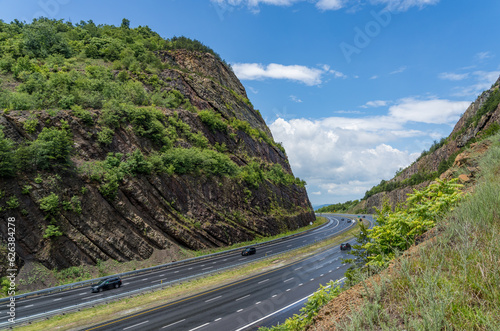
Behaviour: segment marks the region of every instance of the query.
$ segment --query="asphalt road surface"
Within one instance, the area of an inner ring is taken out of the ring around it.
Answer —
[[[132,330],[137,327],[146,330],[160,329],[167,330],[170,323],[173,330],[191,330],[203,325],[203,330],[227,330],[236,329],[266,316],[271,310],[274,312],[315,291],[320,283],[325,284],[328,280],[341,278],[347,266],[341,265],[342,254],[337,248],[291,266],[286,266],[274,271],[266,279],[266,274],[225,286],[219,289],[216,296],[206,292],[171,304],[166,307],[153,310],[162,313],[144,312],[141,316],[156,316],[144,320],[130,317],[123,321],[110,324],[100,328],[102,330],[118,329]],[[348,224],[346,216],[342,222],[341,217],[330,215],[328,223],[320,228],[273,243],[256,245],[257,251],[256,255],[242,256],[239,251],[215,256],[208,256],[202,259],[179,265],[169,267],[147,273],[123,278],[123,287],[98,293],[91,293],[89,287],[75,289],[47,295],[16,300],[16,324],[57,314],[85,306],[114,300],[127,293],[147,290],[158,284],[180,280],[250,262],[269,256],[275,255],[335,236],[355,225],[355,221]],[[2,304],[0,311],[0,327],[13,326],[8,321],[7,306]],[[280,283],[277,279],[285,274],[291,275]],[[270,298],[265,298],[265,294],[271,294]],[[308,266],[315,264],[313,270]],[[316,264],[323,266],[316,269]],[[326,266],[326,260],[331,266]]]

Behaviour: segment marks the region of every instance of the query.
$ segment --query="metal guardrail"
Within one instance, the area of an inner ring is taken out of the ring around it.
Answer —
[[[79,310],[85,307],[91,307],[103,303],[115,301],[122,298],[135,296],[134,295],[167,287],[169,287],[175,284],[194,280],[219,273],[225,270],[240,266],[249,263],[247,262],[241,262],[239,263],[198,274],[159,284],[138,289],[108,297],[78,304],[71,306],[58,309],[21,318],[16,318],[16,323],[24,323],[46,318],[48,317],[62,312],[75,311]],[[282,254],[311,245],[315,242],[310,242],[275,254],[278,255]],[[263,256],[250,261],[254,262],[269,258],[271,256]],[[10,322],[0,323],[0,328],[12,326]],[[339,234],[347,231],[356,224],[354,221],[352,225],[340,231]],[[284,239],[285,237],[267,242],[266,243],[274,242]],[[321,228],[317,228],[311,229],[299,233],[303,233]],[[109,278],[113,276],[105,276],[97,279]],[[286,237],[292,237],[299,234],[295,234]],[[230,250],[233,251],[240,250],[241,248]],[[225,251],[227,252],[213,253],[216,254],[225,253],[230,251]],[[192,258],[191,260],[200,259],[198,258]],[[145,270],[152,268],[140,269]],[[54,287],[55,289],[60,287]]]
[[[89,280],[72,283],[49,288],[42,290],[21,294],[14,296],[15,300],[42,295],[55,293],[91,285],[107,278],[114,277],[119,277],[124,278],[140,274],[185,264],[192,262],[199,261],[217,256],[221,256],[235,252],[246,248],[243,246],[241,247],[225,251],[187,259],[168,263],[160,265],[141,269],[118,274],[105,276]],[[328,222],[318,227],[306,230],[298,233],[257,244],[250,246],[258,247],[291,238],[309,232],[320,229],[328,224]],[[0,304],[10,301],[10,297],[0,298]]]

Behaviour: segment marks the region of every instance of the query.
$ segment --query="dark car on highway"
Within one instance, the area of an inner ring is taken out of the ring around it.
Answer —
[[[256,253],[256,249],[253,247],[249,247],[242,251],[241,255],[244,256],[245,256],[249,255],[254,254]]]
[[[97,284],[93,286],[91,291],[94,292],[98,292],[109,289],[113,288],[117,288],[121,286],[122,282],[120,278],[118,277],[111,277],[113,278],[109,278],[102,280]]]
[[[351,250],[351,245],[348,243],[343,243],[340,245],[340,249],[341,251],[344,250]]]

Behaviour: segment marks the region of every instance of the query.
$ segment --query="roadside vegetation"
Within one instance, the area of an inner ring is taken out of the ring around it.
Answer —
[[[437,181],[425,189],[410,195],[405,205],[397,207],[395,211],[385,207],[377,213],[379,225],[371,230],[363,229],[357,237],[362,244],[354,246],[354,259],[347,261],[354,264],[346,275],[348,279],[342,291],[360,284],[363,298],[362,304],[352,308],[354,312],[339,322],[331,315],[332,321],[317,326],[313,323],[301,324],[304,317],[299,315],[270,330],[302,330],[306,327],[311,330],[496,330],[499,324],[500,298],[500,244],[497,239],[500,234],[499,210],[500,206],[500,179],[498,175],[500,171],[500,135],[491,136],[492,145],[480,162],[481,175],[473,194],[461,195],[457,183]],[[324,297],[329,297],[331,292],[320,291]],[[411,247],[411,254],[403,253]],[[308,314],[317,314],[318,308]],[[420,244],[424,237],[429,239]],[[412,246],[418,240],[419,246]]]

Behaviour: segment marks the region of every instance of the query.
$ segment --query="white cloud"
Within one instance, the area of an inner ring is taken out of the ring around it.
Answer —
[[[219,6],[247,6],[252,12],[259,13],[259,4],[281,6],[290,6],[298,2],[302,2],[306,0],[210,0]],[[441,0],[370,0],[371,5],[384,5],[388,10],[397,11],[405,11],[413,7],[423,8],[428,5],[432,5],[436,4]],[[360,1],[344,0],[307,0],[309,2],[314,3],[315,7],[322,11],[331,10],[338,10],[350,6],[351,10],[358,8],[360,4]]]
[[[388,101],[382,100],[377,100],[373,101],[369,101],[364,105],[360,107],[365,108],[369,108],[373,107],[374,108],[379,107],[383,107],[387,105],[388,103]]]
[[[367,190],[379,183],[381,179],[390,179],[398,169],[410,165],[420,154],[420,150],[415,153],[397,148],[392,145],[405,139],[409,141],[425,141],[438,139],[442,136],[432,130],[422,131],[412,128],[416,122],[448,125],[458,119],[459,114],[465,110],[469,102],[458,102],[440,99],[424,100],[413,98],[404,98],[391,105],[386,115],[352,118],[337,116],[314,120],[302,118],[287,120],[279,117],[271,124],[270,128],[276,141],[283,142],[295,175],[307,181],[309,192],[322,192],[321,199],[326,202],[335,202],[361,198]],[[382,105],[385,101],[379,100],[372,103]],[[338,113],[353,113],[349,111],[338,111]]]
[[[296,96],[294,95],[290,95],[290,99],[294,102],[298,103],[302,103],[303,101]]]
[[[476,71],[470,74],[470,75],[474,81],[472,84],[464,87],[460,87],[456,88],[457,92],[456,91],[454,95],[464,97],[464,96],[473,97],[479,95],[483,91],[489,89],[498,79],[500,75],[500,71]]]
[[[465,79],[469,77],[469,73],[465,73],[461,74],[451,73],[444,72],[440,74],[439,73],[439,78],[444,80],[459,81]]]
[[[480,61],[483,61],[494,57],[494,55],[490,53],[492,52],[487,51],[483,52],[480,52],[475,55],[475,58]]]
[[[401,66],[401,67],[390,73],[391,75],[396,74],[402,73],[402,72],[406,71],[407,67],[408,66]]]
[[[337,10],[343,8],[345,3],[345,0],[320,0],[316,3],[316,7],[320,9],[321,10]]]
[[[313,191],[323,191],[328,196],[356,196],[361,197],[368,189],[377,184],[383,178],[389,178],[393,176],[395,171],[410,164],[418,155],[399,150],[389,145],[389,141],[398,139],[401,133],[405,131],[402,125],[389,117],[377,117],[352,119],[336,117],[313,121],[305,119],[298,119],[286,120],[279,118],[270,125],[275,140],[282,141],[287,153],[295,175],[306,180],[309,189]],[[414,131],[410,134],[424,136],[423,132]]]
[[[317,85],[321,84],[322,80],[321,78],[324,72],[323,70],[299,65],[285,65],[273,63],[266,66],[258,63],[235,63],[231,65],[237,77],[242,80],[262,80],[267,78],[278,79],[285,79],[302,82],[307,85]]]
[[[334,75],[335,78],[341,78],[346,79],[347,77],[346,75],[341,72],[334,70],[329,70],[328,72]]]
[[[381,4],[386,5],[387,10],[396,11],[406,11],[413,7],[417,7],[421,9],[429,5],[433,5],[437,4],[441,0],[371,0],[371,4]]]
[[[471,103],[467,101],[452,101],[439,99],[425,100],[419,100],[412,98],[401,99],[398,104],[391,106],[389,109],[390,116],[396,119],[405,122],[410,122],[408,121],[436,124],[452,124],[457,122],[463,112],[464,113],[467,108]]]
[[[373,75],[373,76],[369,78],[372,80],[374,80],[379,78],[379,76],[377,75]]]

